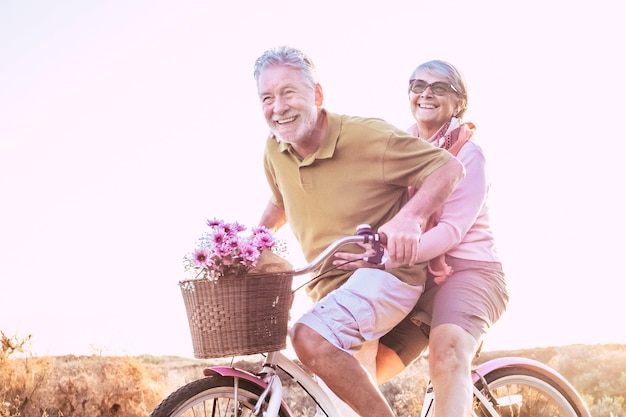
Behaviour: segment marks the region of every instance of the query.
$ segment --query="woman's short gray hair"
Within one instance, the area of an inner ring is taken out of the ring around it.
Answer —
[[[464,75],[453,65],[445,61],[439,60],[432,60],[427,62],[423,63],[416,67],[411,76],[410,79],[414,79],[417,73],[421,71],[426,72],[432,75],[443,77],[452,85],[457,92],[458,96],[462,99],[460,110],[456,117],[462,118],[468,107],[468,93],[467,86]]]
[[[287,46],[279,46],[268,50],[256,60],[254,67],[254,77],[258,84],[259,79],[265,68],[273,66],[288,66],[297,69],[301,71],[306,82],[314,89],[319,82],[316,69],[312,59],[299,49]]]

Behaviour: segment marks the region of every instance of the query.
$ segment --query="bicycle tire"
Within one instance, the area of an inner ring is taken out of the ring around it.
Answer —
[[[544,375],[532,370],[520,367],[504,367],[493,371],[483,376],[491,393],[498,402],[496,410],[501,417],[580,417],[584,415],[577,407],[575,403],[559,385]],[[491,416],[481,402],[474,398],[473,415],[478,417]],[[482,381],[479,380],[474,386],[484,393]]]
[[[254,408],[260,395],[264,392],[262,387],[246,380],[238,379],[237,397],[238,401],[237,413],[233,413],[234,409],[235,387],[235,378],[216,375],[212,375],[205,378],[193,381],[172,393],[159,404],[151,413],[149,417],[203,417],[207,416],[218,417],[254,417]],[[290,417],[288,410],[281,406],[279,412],[279,417]],[[261,413],[266,410],[268,399],[266,399],[264,408]]]

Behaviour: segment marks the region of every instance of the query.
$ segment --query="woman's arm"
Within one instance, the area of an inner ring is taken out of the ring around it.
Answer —
[[[427,261],[447,252],[461,243],[476,221],[484,205],[489,187],[484,156],[480,147],[470,142],[464,146],[459,154],[459,158],[463,163],[466,169],[466,176],[459,184],[444,205],[437,225],[431,229],[423,233],[420,245],[419,262]]]

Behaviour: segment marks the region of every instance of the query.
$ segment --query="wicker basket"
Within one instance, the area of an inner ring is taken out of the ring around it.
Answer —
[[[186,280],[179,283],[182,292],[191,332],[195,358],[220,358],[241,355],[247,355],[284,349],[286,345],[289,312],[292,302],[292,286],[293,274],[283,272],[221,277],[216,281],[202,280]]]

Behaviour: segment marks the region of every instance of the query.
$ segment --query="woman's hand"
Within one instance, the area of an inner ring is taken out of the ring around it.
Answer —
[[[367,261],[368,254],[365,252],[361,254],[357,254],[349,252],[336,252],[335,256],[337,260],[333,261],[333,265],[342,270],[354,270],[360,268],[371,268],[387,270],[401,266],[401,263],[395,263],[389,260],[388,260],[382,264],[374,264]]]
[[[388,260],[382,264],[374,264],[367,261],[368,257],[375,255],[375,253],[370,244],[358,244],[364,248],[363,253],[342,252],[338,252],[334,255],[337,259],[333,261],[333,265],[342,270],[353,270],[361,268],[392,269],[401,265],[392,262]]]
[[[378,264],[374,264],[367,261],[368,257],[374,254],[371,249],[359,254],[348,252],[339,252],[335,253],[336,260],[333,261],[333,265],[342,270],[354,270],[360,268],[373,268],[384,269],[384,265]]]
[[[361,253],[343,252],[337,252],[334,256],[339,259],[333,260],[333,265],[342,270],[354,270],[360,268],[380,268],[383,266],[373,264],[367,261],[368,257],[375,255],[375,251],[370,244],[365,244],[359,243],[360,246],[365,250]]]

